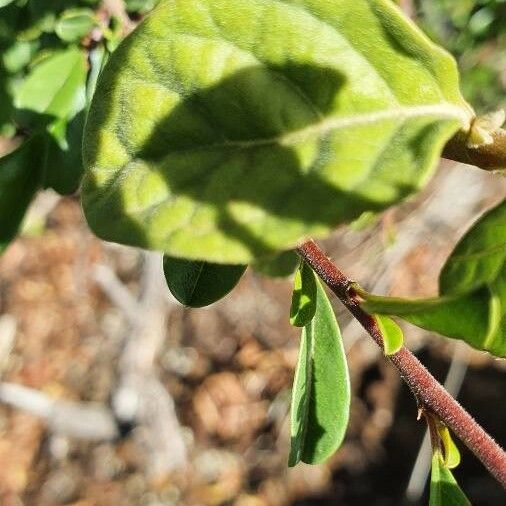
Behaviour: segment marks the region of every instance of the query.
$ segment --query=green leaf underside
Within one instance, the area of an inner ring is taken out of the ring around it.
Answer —
[[[471,506],[471,504],[457,483],[451,471],[445,466],[440,453],[437,451],[433,453],[432,464],[429,506]]]
[[[358,0],[350,3],[331,0],[171,0],[161,4],[114,53],[99,80],[85,134],[84,151],[86,175],[83,193],[84,212],[93,231],[108,240],[161,250],[174,256],[224,263],[246,263],[279,250],[291,248],[307,236],[323,236],[340,223],[353,220],[366,211],[379,211],[418,190],[427,180],[446,140],[460,127],[467,128],[470,112],[459,93],[456,67],[451,57],[434,45],[387,0]]]
[[[4,250],[17,233],[29,205],[41,183],[41,166],[44,162],[45,154],[45,143],[41,137],[36,137],[24,143],[12,153],[0,158],[0,253]]]
[[[294,251],[290,250],[276,255],[267,259],[261,259],[252,264],[251,267],[257,272],[265,276],[273,278],[278,278],[287,277],[293,274],[299,265],[299,256]]]
[[[316,313],[311,322],[302,329],[299,357],[293,385],[291,413],[291,447],[288,465],[293,466],[301,461],[310,464],[318,464],[330,457],[342,443],[348,425],[350,402],[350,384],[346,358],[340,332],[333,310],[321,284],[317,280],[317,304]]]
[[[295,326],[299,327],[303,327],[309,323],[315,315],[317,302],[317,282],[316,275],[309,265],[302,260],[295,275],[290,314],[290,323]]]
[[[62,119],[70,119],[83,109],[85,103],[86,59],[84,53],[76,48],[71,48],[64,51],[59,52],[47,58],[34,68],[16,92],[15,104],[18,109],[24,109]]]
[[[404,339],[402,329],[397,324],[397,323],[387,316],[376,314],[375,318],[383,338],[384,351],[385,355],[391,355],[397,353],[402,347]]]
[[[238,265],[221,265],[198,261],[193,261],[165,256],[163,261],[165,277],[170,291],[179,302],[185,306],[198,308],[209,305],[221,299],[235,287],[246,270],[246,266]]]

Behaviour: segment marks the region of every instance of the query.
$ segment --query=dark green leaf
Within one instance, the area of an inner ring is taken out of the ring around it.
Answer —
[[[385,355],[391,355],[397,353],[403,345],[403,341],[404,339],[402,329],[397,324],[397,323],[390,318],[384,315],[376,314],[375,318],[383,338],[384,351]]]
[[[317,281],[316,276],[310,266],[301,260],[299,268],[296,273],[294,280],[294,286],[290,314],[290,323],[295,326],[299,327],[303,327],[309,323],[315,315],[317,299]]]
[[[467,130],[474,115],[459,93],[457,68],[451,57],[428,40],[389,0],[342,0],[170,0],[161,3],[115,51],[100,78],[91,108],[84,139],[85,181],[83,187],[83,206],[90,226],[101,238],[158,250],[174,256],[221,263],[249,263],[264,256],[294,247],[307,236],[324,236],[339,224],[355,219],[366,211],[380,211],[419,190],[427,181],[448,138],[459,128]]]
[[[45,156],[45,142],[40,136],[26,142],[13,152],[0,159],[0,250],[4,250],[8,244],[16,235],[28,207],[41,183],[41,171]]]
[[[77,48],[71,48],[64,51],[59,52],[45,59],[33,69],[21,86],[16,90],[15,105],[18,109],[24,109],[62,119],[70,119],[85,107],[86,61],[85,54]]]
[[[83,173],[82,154],[81,148],[84,124],[84,112],[82,111],[76,117],[67,124],[63,119],[54,124],[51,130],[52,135],[48,136],[48,146],[44,177],[44,187],[51,187],[61,195],[69,195],[75,193],[79,187]],[[61,128],[61,132],[57,130]]]
[[[299,261],[299,257],[295,252],[290,250],[279,254],[272,258],[259,260],[250,266],[255,270],[262,275],[274,278],[285,277],[292,275],[297,268]]]
[[[311,322],[302,329],[301,340],[298,363],[295,375],[292,396],[291,419],[291,445],[289,465],[294,466],[300,461],[310,464],[318,464],[330,457],[342,443],[348,425],[350,402],[350,383],[345,353],[339,328],[333,310],[322,286],[317,279],[317,296],[316,313]]]
[[[452,473],[444,464],[442,457],[438,451],[433,453],[432,464],[429,506],[471,506],[471,504],[457,483]]]
[[[212,304],[227,295],[236,285],[246,270],[246,266],[217,264],[176,258],[164,255],[164,272],[169,289],[176,299],[185,306],[194,307],[203,307]]]

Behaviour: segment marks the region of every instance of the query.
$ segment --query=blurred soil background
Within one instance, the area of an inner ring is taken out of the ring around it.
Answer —
[[[117,506],[222,505],[245,506],[341,504],[379,506],[428,503],[423,461],[414,469],[425,431],[424,423],[416,421],[417,409],[412,395],[372,342],[334,300],[349,360],[353,394],[351,420],[344,445],[326,465],[287,468],[290,392],[297,355],[299,332],[288,324],[292,279],[268,279],[249,269],[237,288],[227,298],[209,308],[186,310],[176,303],[164,285],[159,255],[101,242],[90,233],[83,219],[78,197],[61,198],[50,192],[42,192],[33,205],[21,235],[0,258],[0,505],[5,506]],[[327,252],[348,275],[376,293],[426,297],[436,293],[439,270],[456,241],[478,214],[506,196],[506,180],[468,167],[443,161],[435,178],[417,198],[376,217],[365,217],[351,228],[342,228],[323,243]],[[417,18],[426,31],[458,56],[467,95],[478,108],[503,105],[506,82],[504,1],[403,1],[403,7]],[[506,363],[406,324],[406,343],[501,444],[506,446]],[[506,494],[469,452],[458,443],[464,457],[455,475],[475,505],[503,506]],[[0,154],[11,150],[15,141],[0,138]]]

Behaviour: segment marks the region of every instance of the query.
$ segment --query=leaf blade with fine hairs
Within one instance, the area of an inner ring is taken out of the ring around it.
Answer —
[[[44,139],[39,135],[27,141],[10,154],[0,158],[0,253],[4,251],[9,243],[16,235],[24,217],[27,209],[35,194],[40,187],[46,147]]]
[[[451,471],[445,466],[439,451],[434,451],[432,459],[430,493],[429,506],[471,506],[470,502],[457,483]]]
[[[185,306],[197,308],[209,305],[221,299],[235,287],[246,270],[246,266],[238,265],[222,265],[176,258],[165,255],[163,262],[164,272],[168,287],[176,299]]]
[[[299,357],[292,394],[291,419],[291,447],[288,465],[293,466],[301,461],[310,464],[318,464],[330,457],[342,443],[348,425],[350,402],[350,385],[347,363],[339,328],[332,308],[321,284],[317,280],[317,307],[315,316],[302,330]]]
[[[451,57],[432,43],[388,0],[357,0],[349,3],[330,0],[287,2],[276,0],[174,0],[161,2],[158,7],[113,54],[99,80],[86,129],[84,147],[86,173],[83,195],[84,212],[92,229],[102,238],[162,251],[174,256],[220,263],[246,263],[295,246],[306,236],[324,236],[335,226],[353,220],[366,211],[379,211],[410,195],[426,183],[446,140],[459,128],[467,129],[472,113],[459,94],[456,66]]]
[[[294,326],[303,327],[310,323],[314,316],[317,308],[317,292],[318,292],[316,275],[309,265],[302,260],[296,272],[294,280],[294,286],[290,311],[290,323]]]

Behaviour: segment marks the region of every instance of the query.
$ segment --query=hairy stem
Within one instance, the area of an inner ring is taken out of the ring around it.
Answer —
[[[387,357],[398,370],[401,376],[410,388],[415,396],[420,408],[434,414],[438,418],[475,454],[494,477],[506,488],[506,453],[447,391],[437,381],[407,348],[402,347],[400,351]],[[299,255],[305,260],[336,295],[350,312],[359,322],[378,345],[383,349],[383,342],[381,334],[374,318],[360,307],[359,300],[350,288],[353,282],[342,273],[313,241],[305,243],[298,248]]]
[[[460,132],[453,137],[445,146],[442,156],[448,159],[476,166],[486,170],[506,170],[506,130],[502,129],[498,129],[495,133],[492,134],[493,139],[493,143],[475,148],[469,147],[467,143],[468,139],[466,134]]]

